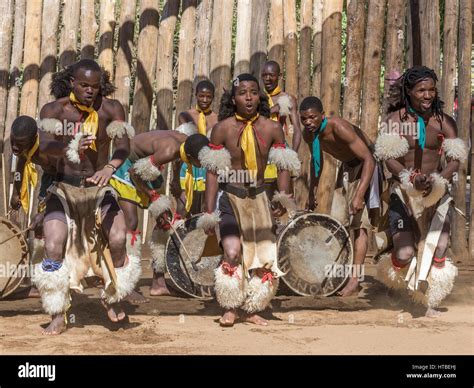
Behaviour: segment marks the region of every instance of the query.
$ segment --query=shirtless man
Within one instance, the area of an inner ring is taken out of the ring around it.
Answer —
[[[209,137],[211,129],[217,122],[217,114],[212,111],[212,103],[214,99],[215,86],[208,80],[201,80],[196,87],[196,99],[197,103],[196,107],[180,113],[178,117],[179,124],[192,123],[197,127],[198,133]],[[206,173],[205,169],[200,169],[193,166],[194,187],[193,185],[194,196],[193,203],[183,206],[179,205],[185,202],[184,192],[178,203],[178,208],[182,214],[186,213],[191,215],[200,213],[202,210],[205,188],[205,179]],[[181,188],[185,190],[186,173],[188,166],[183,162],[180,173]]]
[[[307,206],[307,210],[314,210],[317,205],[315,194],[317,190],[324,163],[323,150],[342,163],[338,173],[331,214],[346,226],[354,229],[354,263],[350,279],[346,286],[337,294],[341,296],[348,296],[359,291],[359,280],[368,247],[368,230],[371,226],[368,201],[370,193],[369,187],[373,178],[376,164],[369,148],[369,144],[361,130],[342,118],[333,117],[329,118],[325,116],[321,101],[315,97],[306,97],[300,105],[300,113],[301,121],[304,126],[303,137],[308,146],[312,156],[309,193]],[[379,207],[379,203],[373,203],[371,207]]]
[[[152,258],[153,278],[150,290],[150,295],[155,296],[170,295],[164,276],[166,270],[163,243],[166,243],[164,232],[168,230],[166,221],[160,218],[163,212],[162,206],[169,207],[169,199],[159,194],[162,181],[161,170],[167,163],[173,163],[173,174],[171,191],[174,195],[182,192],[179,183],[179,172],[183,159],[190,160],[192,166],[199,166],[199,162],[186,152],[185,147],[193,148],[200,144],[207,144],[207,139],[204,135],[196,136],[196,129],[193,125],[185,124],[172,131],[156,130],[139,134],[134,137],[130,145],[130,154],[127,160],[114,175],[110,183],[118,193],[121,208],[124,212],[128,230],[127,237],[127,249],[131,251],[139,249],[141,244],[140,233],[137,229],[138,225],[138,207],[148,208],[153,217],[159,220],[152,240]]]
[[[53,317],[43,334],[58,334],[66,329],[66,312],[70,304],[70,287],[81,289],[80,282],[92,261],[88,256],[97,251],[97,241],[101,238],[107,242],[114,268],[107,267],[111,278],[114,271],[116,280],[112,287],[106,284],[102,301],[112,322],[122,321],[126,316],[119,303],[132,291],[140,275],[140,265],[139,258],[126,254],[125,242],[126,228],[124,216],[108,183],[112,175],[121,165],[129,154],[129,137],[133,137],[133,129],[124,124],[125,111],[118,101],[106,98],[101,82],[102,71],[98,64],[91,60],[81,60],[71,66],[70,94],[45,105],[41,110],[40,152],[57,158],[55,184],[49,188],[50,195],[46,203],[44,230],[46,256],[41,264],[37,265],[34,272],[34,281],[40,292],[45,311]],[[102,222],[99,230],[95,226],[94,212],[98,206]],[[112,139],[115,150],[109,162],[109,147]],[[88,263],[80,268],[74,264],[85,259]]]
[[[39,152],[39,135],[36,121],[32,118],[28,116],[19,116],[12,124],[10,140],[13,154],[17,157],[16,170],[14,174],[13,190],[10,202],[11,208],[16,211],[22,207],[27,216],[29,213],[29,201],[30,199],[29,186],[35,187],[37,183],[37,173],[35,165],[40,165],[43,169],[40,186],[38,208],[37,214],[33,218],[30,224],[30,228],[34,231],[35,238],[32,245],[30,253],[30,257],[35,257],[35,250],[41,250],[40,245],[42,241],[42,228],[44,212],[44,201],[47,194],[46,190],[50,186],[55,175],[54,162],[51,158]],[[31,286],[29,290],[28,297],[38,297],[40,296],[36,287]]]
[[[449,210],[452,200],[448,193],[448,184],[458,170],[460,163],[467,158],[467,148],[462,139],[457,138],[456,122],[442,111],[442,103],[438,95],[436,85],[437,77],[433,70],[423,66],[416,66],[407,70],[394,86],[393,98],[389,105],[389,113],[384,131],[380,133],[375,144],[376,156],[385,162],[394,179],[391,188],[389,211],[390,228],[394,246],[392,255],[379,263],[379,279],[391,288],[407,288],[413,292],[413,298],[427,307],[426,315],[431,317],[439,314],[435,309],[451,291],[456,273],[456,268],[446,254],[449,242]],[[441,162],[444,155],[445,163]]]
[[[278,179],[279,192],[273,198],[281,204],[273,209],[273,216],[278,217],[284,213],[281,203],[288,203],[291,199],[288,193],[290,180],[290,171],[299,170],[300,163],[295,152],[285,146],[284,133],[279,123],[268,119],[270,113],[267,99],[260,92],[259,84],[256,78],[249,74],[241,74],[234,81],[231,91],[226,92],[222,100],[218,124],[213,128],[209,146],[200,151],[199,157],[202,166],[207,168],[207,188],[205,198],[207,213],[200,217],[197,225],[212,235],[217,225],[219,237],[224,251],[223,262],[216,270],[215,287],[217,300],[225,311],[220,320],[221,326],[232,326],[239,316],[243,321],[265,326],[268,322],[257,314],[268,306],[277,289],[277,277],[282,274],[277,267],[276,237],[274,233],[270,205],[264,187],[264,170],[269,160],[275,164],[279,170]],[[228,172],[236,172],[233,180]]]
[[[278,83],[282,76],[279,64],[274,61],[267,61],[262,68],[261,77],[265,88],[265,92],[268,97],[271,109],[271,119],[280,122],[285,132],[285,135],[288,136],[288,117],[293,128],[292,147],[295,151],[298,151],[301,141],[302,136],[298,114],[296,97],[285,92],[279,87]]]

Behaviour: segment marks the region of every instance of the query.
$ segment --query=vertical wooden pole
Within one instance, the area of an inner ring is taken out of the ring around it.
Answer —
[[[251,23],[249,23],[252,17],[252,9],[251,0],[237,0],[237,23],[235,53],[234,73],[234,77],[242,73],[248,73],[250,70],[250,57],[251,35]]]
[[[299,48],[300,58],[298,70],[299,75],[298,96],[300,101],[311,94],[311,50],[312,30],[313,8],[313,0],[301,0],[300,17],[300,35]]]
[[[179,113],[189,108],[192,101],[193,64],[194,62],[194,43],[196,7],[197,3],[196,0],[183,0],[182,5],[182,12],[179,39],[178,66],[178,88],[176,102],[176,114],[175,119],[177,123],[177,117]]]
[[[323,0],[314,0],[313,5],[313,34],[312,38],[313,42],[313,58],[312,81],[312,95],[313,95],[319,98],[321,95],[321,80],[322,41],[322,36],[323,16],[322,12],[323,8]]]
[[[136,73],[135,88],[133,100],[132,120],[131,122],[137,133],[147,132],[150,128],[150,122],[153,94],[153,80],[155,67],[159,17],[159,0],[142,0],[140,4],[140,31],[138,40]]]
[[[297,39],[296,8],[296,4],[295,0],[284,0],[284,36],[285,58],[285,91],[293,95],[298,96],[298,55],[297,51],[298,43]]]
[[[400,76],[403,72],[404,64],[404,50],[405,44],[404,33],[404,29],[406,10],[406,0],[395,0],[390,2],[387,12],[387,21],[385,45],[385,69],[384,96],[382,106],[382,115],[385,116],[388,106],[388,98],[390,83],[393,82],[393,78]]]
[[[360,126],[360,114],[361,92],[362,75],[364,67],[363,61],[364,57],[365,23],[365,5],[363,0],[350,0],[347,5],[347,38],[346,61],[346,73],[343,81],[344,87],[343,112],[343,118],[347,120],[356,126]]]
[[[23,55],[23,47],[25,28],[26,4],[26,0],[15,0],[13,39],[9,72],[9,83],[5,130],[3,138],[4,142],[4,146],[3,151],[5,163],[5,185],[7,189],[6,197],[7,201],[9,200],[10,186],[10,175],[12,163],[12,156],[10,140],[10,136],[11,126],[18,113],[20,88],[21,84],[20,71]]]
[[[8,0],[0,3],[0,12],[2,16],[0,19],[0,51],[2,54],[0,57],[0,150],[2,153],[4,148],[3,141],[5,129],[5,123],[7,108],[8,82],[9,70],[10,64],[13,32],[14,10],[14,0]]]
[[[299,46],[300,58],[298,70],[299,76],[298,93],[299,101],[311,94],[311,46],[312,36],[313,0],[304,0],[301,2],[300,15],[300,37]],[[302,164],[300,176],[296,178],[294,191],[297,204],[299,208],[304,208],[308,194],[310,164],[311,156],[308,148],[303,143],[298,150],[298,155]]]
[[[409,8],[410,12],[409,16],[409,43],[410,43],[408,51],[411,55],[408,60],[408,67],[416,66],[422,64],[421,39],[421,34],[420,7],[420,0],[409,0]]]
[[[40,46],[41,34],[37,32],[41,30],[42,0],[32,1],[27,2],[26,9],[25,33],[23,61],[24,70],[23,79],[23,85],[21,91],[20,114],[36,117],[39,80]]]
[[[444,22],[443,35],[443,62],[441,82],[440,95],[445,104],[443,110],[449,115],[453,115],[453,111],[455,91],[457,44],[457,32],[458,12],[459,0],[446,0],[445,3]]]
[[[44,0],[42,23],[41,55],[40,80],[38,104],[40,110],[47,102],[52,101],[53,97],[50,93],[50,86],[52,75],[56,70],[57,41],[57,37],[59,22],[59,18],[60,0]]]
[[[117,89],[114,97],[121,102],[127,115],[129,114],[130,101],[129,103],[131,83],[131,73],[133,57],[133,49],[136,8],[136,0],[129,0],[121,2],[120,24],[118,37],[119,41],[116,57],[115,79],[114,83]]]
[[[98,29],[98,25],[95,17],[94,0],[81,0],[81,15],[80,19],[81,29],[81,39],[80,43],[81,51],[81,59],[94,59],[95,49],[96,43],[95,45],[96,34]],[[123,2],[124,4],[129,2],[128,0]]]
[[[440,22],[439,1],[425,0],[419,0],[420,8],[421,36],[421,46],[422,64],[434,70],[437,75],[440,75]]]
[[[193,92],[198,82],[201,80],[209,77],[210,65],[210,38],[212,19],[212,0],[202,0],[199,4],[196,11],[197,15],[196,37],[195,41],[194,64],[194,73]]]
[[[282,21],[283,21],[283,0],[271,0],[270,7],[269,21],[268,34],[268,59],[275,61],[281,65],[279,66],[283,66],[284,62],[284,29]]]
[[[269,8],[269,0],[261,0],[263,1],[252,2],[252,11],[251,34],[252,40],[250,62],[250,73],[254,75],[258,79],[260,79],[261,70],[266,60],[267,54],[267,36]]]
[[[173,92],[173,38],[175,31],[180,2],[176,0],[167,0],[162,11],[161,21],[159,26],[158,39],[156,74],[157,92],[157,129],[168,130],[172,128]]]
[[[369,5],[365,44],[364,64],[362,100],[361,128],[373,142],[376,138],[378,131],[380,100],[380,76],[383,38],[385,24],[381,22],[384,18],[386,0],[370,0]]]
[[[459,35],[458,62],[459,67],[458,80],[458,111],[457,120],[458,136],[469,145],[469,133],[471,109],[472,105],[471,82],[472,25],[472,12],[473,10],[471,1],[460,1]],[[467,220],[455,212],[452,234],[452,249],[456,260],[465,260],[473,258],[474,244],[473,222],[474,218],[473,206],[474,202],[473,196],[472,169],[471,171],[471,196],[470,200],[471,208],[471,215],[467,214]],[[466,214],[466,192],[467,170],[467,160],[460,167],[458,173],[458,178],[455,183],[456,188],[454,198],[457,207]],[[466,244],[466,223],[470,221],[471,226],[469,236],[469,253]],[[473,155],[473,148],[471,145],[471,158]],[[474,163],[473,159],[471,160],[471,167]]]
[[[335,115],[339,115],[340,108],[341,76],[342,44],[341,40],[342,32],[342,22],[343,0],[323,0],[322,35],[322,47],[321,98],[326,115],[330,116]],[[317,211],[326,214],[330,213],[335,183],[336,164],[335,159],[328,154],[324,154],[324,166],[319,185],[317,196],[319,205]]]
[[[80,0],[67,0],[62,8],[62,22],[63,26],[60,37],[60,67],[64,67],[74,63],[77,59],[77,47],[80,16]]]
[[[213,110],[218,111],[221,97],[223,93],[223,88],[227,89],[230,87],[231,71],[230,65],[231,61],[232,45],[232,24],[234,0],[224,2],[222,1],[214,1],[213,14],[213,19],[211,35],[211,79],[216,88],[216,93],[213,105]]]
[[[99,39],[99,54],[98,63],[110,73],[112,80],[113,78],[113,45],[114,41],[115,19],[115,0],[100,0],[100,16]]]
[[[0,214],[7,214],[8,205],[8,187],[9,175],[8,164],[4,156],[4,142],[5,124],[7,105],[8,83],[8,79],[11,54],[12,38],[14,15],[14,0],[9,0],[0,3],[0,12],[2,16],[0,20],[0,52],[3,53],[0,57],[0,151],[2,155],[1,167],[1,175]]]

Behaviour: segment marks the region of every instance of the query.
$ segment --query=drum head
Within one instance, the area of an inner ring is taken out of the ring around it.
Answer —
[[[26,276],[28,268],[28,247],[25,238],[19,233],[20,229],[6,218],[0,217],[0,298],[4,298],[16,290]]]
[[[294,218],[281,232],[278,237],[278,258],[279,268],[287,274],[281,278],[290,289],[300,295],[309,296],[319,295],[328,296],[333,294],[339,290],[349,276],[353,259],[353,252],[352,243],[348,232],[338,221],[326,215],[313,213],[307,213]],[[334,237],[327,243],[327,239],[333,235]]]
[[[218,266],[223,255],[208,256],[199,258],[203,250],[208,236],[200,229],[196,229],[196,224],[200,215],[195,215],[179,226],[176,230],[184,244],[186,249],[192,260],[196,262],[197,272],[193,267],[188,256],[182,247],[178,238],[173,233],[169,238],[166,249],[166,261],[167,269],[172,280],[178,289],[188,295],[198,298],[210,299],[214,297],[214,271]]]

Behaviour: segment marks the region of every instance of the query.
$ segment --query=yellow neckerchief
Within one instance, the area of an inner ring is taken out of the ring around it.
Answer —
[[[255,135],[253,129],[253,124],[259,117],[258,113],[250,119],[244,118],[235,113],[235,118],[239,121],[245,122],[246,126],[243,130],[240,140],[241,149],[243,150],[245,158],[245,165],[247,169],[251,171],[251,178],[255,179],[257,175],[258,169],[256,153]]]
[[[82,125],[82,129],[83,133],[90,135],[96,136],[98,130],[99,124],[99,119],[97,111],[93,107],[89,107],[81,104],[76,97],[73,92],[70,92],[69,98],[73,105],[78,109],[85,112],[89,113],[88,117],[85,120]],[[94,140],[90,146],[91,150],[97,151],[95,142]]]
[[[37,150],[39,146],[39,137],[37,134],[35,142],[32,148],[28,151],[23,172],[20,193],[20,198],[21,204],[26,214],[30,213],[29,212],[29,201],[30,197],[29,192],[29,187],[30,183],[34,188],[37,185],[38,177],[37,171],[35,166],[31,159],[34,154]]]
[[[267,95],[270,107],[271,108],[275,105],[273,101],[272,97],[277,95],[281,93],[282,92],[281,88],[277,85],[277,86],[273,91],[269,93],[265,90],[266,95]],[[270,118],[274,121],[279,121],[279,114],[275,112],[276,113],[272,113]]]
[[[203,135],[206,136],[207,134],[206,115],[212,111],[212,108],[208,108],[207,110],[202,110],[197,104],[195,108],[199,115],[197,129],[198,127],[198,133]]]
[[[184,141],[180,147],[180,160],[187,164],[187,169],[185,177],[185,189],[186,203],[185,207],[187,212],[189,212],[191,208],[193,201],[193,197],[194,181],[193,176],[192,165],[187,156],[184,149]]]

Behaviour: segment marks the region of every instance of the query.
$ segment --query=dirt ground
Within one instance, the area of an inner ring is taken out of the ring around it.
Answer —
[[[459,275],[453,292],[441,306],[442,316],[437,318],[425,318],[421,309],[415,307],[403,296],[390,294],[374,279],[375,267],[368,263],[363,288],[358,297],[343,298],[335,297],[304,297],[280,294],[272,303],[272,309],[262,314],[271,322],[267,328],[240,323],[231,328],[223,329],[217,323],[221,310],[215,301],[204,301],[178,296],[152,297],[149,303],[137,306],[125,302],[125,309],[129,316],[129,323],[116,325],[109,322],[98,300],[98,289],[87,289],[84,294],[74,295],[73,306],[68,315],[75,320],[66,332],[57,337],[45,337],[40,332],[50,319],[42,312],[39,299],[10,298],[0,301],[0,354],[127,354],[323,354],[330,355],[349,354],[474,354],[473,305],[473,284],[474,266],[459,266]],[[148,263],[144,261],[144,274],[139,286],[145,296],[149,296],[150,272]]]

